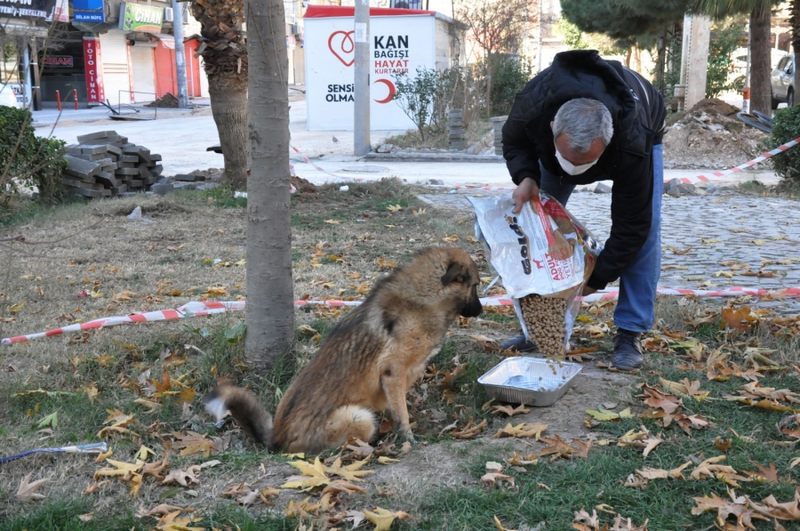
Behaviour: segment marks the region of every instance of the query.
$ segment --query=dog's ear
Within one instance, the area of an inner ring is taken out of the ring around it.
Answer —
[[[447,270],[441,278],[441,282],[445,286],[453,282],[464,283],[468,277],[468,273],[466,267],[461,263],[457,261],[453,261],[448,264]]]

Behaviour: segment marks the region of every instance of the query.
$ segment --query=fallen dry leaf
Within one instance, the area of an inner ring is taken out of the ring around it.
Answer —
[[[504,414],[509,417],[519,414],[524,414],[530,412],[530,408],[525,406],[524,404],[519,404],[518,406],[514,407],[510,405],[493,405],[491,411],[494,413],[500,414],[500,413]]]
[[[29,473],[21,479],[15,497],[17,501],[28,503],[41,500],[45,498],[44,494],[37,492],[48,480],[46,479],[41,479],[31,482],[30,479],[33,472]]]
[[[736,496],[735,491],[729,490],[729,499],[724,499],[713,493],[709,496],[693,497],[696,506],[690,511],[694,515],[699,515],[705,512],[712,511],[717,511],[717,517],[716,522],[724,528],[730,516],[736,519],[736,529],[755,529],[752,520],[756,519],[766,520],[769,519],[755,512],[750,506],[750,500],[744,496]]]
[[[312,502],[310,498],[308,497],[301,501],[290,500],[284,511],[285,516],[289,517],[304,518],[309,518],[317,514],[321,508],[321,503],[317,502]]]
[[[727,459],[725,455],[719,455],[707,459],[700,463],[696,467],[691,473],[690,478],[696,480],[701,480],[710,478],[714,478],[734,487],[738,486],[738,481],[750,481],[747,477],[741,475],[731,466],[719,464]]]
[[[629,407],[619,412],[610,411],[601,407],[596,410],[587,408],[586,413],[596,420],[601,421],[608,421],[631,418],[634,417]]]
[[[578,439],[573,439],[574,447],[558,435],[547,437],[542,437],[541,439],[545,446],[539,453],[539,457],[550,456],[552,461],[559,458],[570,459],[573,457],[586,457],[591,446],[591,442],[585,442]]]
[[[176,449],[180,449],[179,455],[183,456],[201,454],[207,457],[216,449],[215,442],[205,436],[195,432],[190,431],[184,434],[176,432],[172,434],[175,439],[173,445]]]
[[[664,388],[677,395],[685,397],[689,397],[699,401],[706,399],[709,395],[709,391],[702,391],[700,388],[700,382],[696,380],[690,382],[687,377],[678,382],[671,381],[663,378],[658,379]]]
[[[405,520],[411,517],[407,513],[400,511],[392,511],[378,507],[377,507],[372,511],[364,510],[363,513],[366,519],[375,525],[375,531],[389,531],[395,519]]]
[[[454,438],[459,439],[471,439],[476,437],[482,433],[487,428],[488,424],[487,420],[485,419],[476,425],[472,419],[462,429],[450,431],[450,435]]]
[[[513,477],[505,474],[501,472],[486,472],[481,478],[481,482],[486,486],[498,487],[504,485],[504,484],[510,488],[515,488],[515,481]]]
[[[164,503],[161,503],[141,514],[145,516],[155,516],[159,517],[176,511],[180,512],[183,511],[187,511],[186,509],[176,506]]]
[[[538,441],[540,440],[543,432],[547,429],[547,425],[539,423],[523,423],[515,425],[508,423],[505,427],[499,430],[495,435],[496,438],[508,437],[523,438],[533,438]]]
[[[104,438],[114,434],[125,435],[131,435],[135,437],[139,436],[127,428],[129,426],[134,422],[134,415],[128,415],[117,409],[107,409],[108,416],[105,422],[105,426],[96,434],[100,438]]]
[[[775,463],[771,463],[767,466],[756,464],[757,472],[747,472],[754,479],[766,482],[767,483],[775,484],[779,483],[778,472]]]
[[[177,469],[173,470],[162,480],[161,484],[170,484],[175,483],[185,487],[199,483],[199,479],[197,475],[200,469],[199,465],[191,465],[185,470]]]
[[[732,439],[722,439],[719,437],[714,438],[714,446],[719,450],[726,453],[729,451],[732,445]]]
[[[515,451],[511,456],[505,459],[506,463],[513,466],[520,466],[538,464],[538,455],[535,453],[528,454],[527,456],[524,456]]]

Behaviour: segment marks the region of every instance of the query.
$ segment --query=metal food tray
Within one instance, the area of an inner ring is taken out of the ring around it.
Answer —
[[[576,363],[524,356],[506,358],[484,374],[478,379],[479,383],[485,386],[490,396],[505,402],[517,403],[540,407],[550,406],[563,396],[582,369],[581,365]]]

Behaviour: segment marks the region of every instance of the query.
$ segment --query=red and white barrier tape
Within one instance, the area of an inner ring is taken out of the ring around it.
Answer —
[[[764,152],[757,157],[745,163],[729,169],[711,173],[710,176],[702,175],[693,178],[703,182],[710,182],[711,177],[721,177],[740,172],[777,155],[786,151],[800,143],[800,136],[779,146],[769,151]],[[682,178],[681,181],[686,183],[691,182],[689,178]]]
[[[331,172],[325,169],[311,161],[309,157],[300,151],[299,149],[292,145],[290,145],[291,149],[296,153],[300,155],[305,163],[310,165],[317,170],[328,175],[336,178],[340,180],[351,181],[349,182],[361,180],[354,177],[347,177],[338,175]]]
[[[66,333],[90,330],[125,324],[133,324],[146,322],[180,320],[190,317],[205,316],[232,311],[241,311],[245,309],[245,301],[191,301],[177,308],[129,314],[124,316],[114,316],[97,319],[83,323],[75,324],[38,333],[1,338],[0,345],[12,345],[46,337],[58,336]],[[662,296],[685,296],[703,298],[710,298],[748,296],[763,298],[800,298],[800,286],[773,290],[742,287],[733,287],[717,290],[700,290],[673,288],[658,288],[658,294]],[[313,306],[323,306],[332,308],[356,306],[362,303],[357,300],[299,300],[294,302],[296,307]],[[583,301],[589,303],[615,300],[619,294],[617,288],[583,297]],[[482,304],[486,306],[512,306],[512,299],[507,296],[481,297]]]

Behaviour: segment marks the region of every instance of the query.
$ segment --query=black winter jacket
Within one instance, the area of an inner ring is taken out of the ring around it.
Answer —
[[[603,60],[595,50],[578,50],[558,53],[552,64],[532,79],[516,97],[503,130],[503,152],[512,181],[518,185],[524,178],[532,178],[540,184],[540,165],[566,183],[583,184],[609,179],[613,180],[611,214],[612,226],[610,235],[587,284],[599,290],[618,278],[644,244],[650,229],[652,213],[653,171],[652,147],[661,143],[666,112],[661,94],[640,75],[615,61]],[[598,163],[582,175],[570,176],[564,172],[555,158],[554,140],[550,124],[560,106],[568,100],[581,97],[601,100],[609,110],[613,120],[614,134]]]

